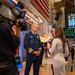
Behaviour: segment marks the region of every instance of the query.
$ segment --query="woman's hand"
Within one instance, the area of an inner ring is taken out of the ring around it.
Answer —
[[[51,45],[49,42],[47,45],[48,50],[49,48],[50,50]]]

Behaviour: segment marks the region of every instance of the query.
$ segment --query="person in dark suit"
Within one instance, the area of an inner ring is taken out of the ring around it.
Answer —
[[[36,34],[36,33],[38,29],[38,25],[36,24],[32,24],[31,29],[31,31],[25,35],[24,42],[24,47],[26,50],[27,51],[26,56],[26,61],[25,74],[23,75],[29,75],[30,70],[32,63],[33,65],[33,75],[39,75],[40,64],[41,56],[40,58],[41,48],[41,44],[40,40],[39,35]]]

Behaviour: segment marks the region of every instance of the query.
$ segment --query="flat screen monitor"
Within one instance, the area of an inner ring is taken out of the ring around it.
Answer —
[[[75,36],[75,28],[64,28],[64,33],[67,38],[74,38]]]

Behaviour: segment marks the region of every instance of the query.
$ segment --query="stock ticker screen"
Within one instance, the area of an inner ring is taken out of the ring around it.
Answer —
[[[64,28],[64,33],[67,38],[74,38],[75,36],[75,28]]]

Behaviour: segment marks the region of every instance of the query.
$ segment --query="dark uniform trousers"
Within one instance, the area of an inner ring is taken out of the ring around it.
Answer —
[[[33,62],[33,75],[39,75],[40,62],[40,60],[31,60],[33,61],[29,60],[31,61],[28,60],[26,63],[25,74],[25,75],[29,75],[29,72],[32,64]]]

